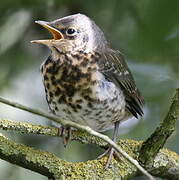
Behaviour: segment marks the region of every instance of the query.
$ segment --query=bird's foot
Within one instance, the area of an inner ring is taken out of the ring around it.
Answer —
[[[105,156],[107,156],[107,160],[105,165],[105,169],[106,169],[110,166],[112,159],[113,156],[119,160],[120,160],[120,156],[119,153],[118,153],[113,149],[115,148],[109,147],[104,153],[97,157],[99,158],[96,159],[100,159],[104,157]]]
[[[59,128],[59,136],[61,136],[63,140],[64,147],[66,147],[69,142],[70,142],[71,138],[71,128],[69,127],[61,126],[63,127]]]

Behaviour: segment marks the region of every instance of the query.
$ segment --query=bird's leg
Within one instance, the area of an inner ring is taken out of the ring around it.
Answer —
[[[59,131],[59,136],[61,136],[63,140],[64,147],[66,147],[69,142],[71,139],[71,128],[70,127],[62,126],[61,129],[61,131]]]
[[[111,162],[113,154],[114,155],[116,155],[119,159],[119,156],[117,152],[115,152],[114,148],[110,147],[105,151],[105,152],[98,157],[98,159],[99,159],[105,156],[109,156],[108,157],[107,161],[105,167],[106,170],[109,166]],[[120,122],[118,121],[119,122],[115,122],[115,126],[113,134],[113,136],[112,140],[116,143],[117,135],[118,135],[118,131]]]
[[[63,143],[63,144],[65,148],[71,139],[71,128],[68,126],[61,126],[59,127],[58,125],[54,126],[58,128],[58,136],[62,137]],[[50,106],[49,107],[49,111],[51,114],[51,112],[56,115],[55,111],[52,110]]]

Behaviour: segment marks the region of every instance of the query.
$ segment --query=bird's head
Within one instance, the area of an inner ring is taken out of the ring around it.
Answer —
[[[51,22],[41,21],[36,21],[36,23],[41,25],[45,28],[53,35],[53,39],[41,40],[35,40],[31,42],[36,43],[47,45],[52,51],[53,51],[57,50],[62,52],[73,51],[77,51],[81,50],[85,52],[89,52],[95,50],[99,52],[104,51],[107,45],[107,42],[103,33],[97,25],[88,17],[82,14],[76,14],[70,16],[64,17]]]

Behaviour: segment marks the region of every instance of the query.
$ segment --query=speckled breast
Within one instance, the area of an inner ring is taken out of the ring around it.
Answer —
[[[106,80],[102,73],[100,73],[98,65],[98,61],[100,58],[100,54],[91,53],[85,54],[81,52],[79,52],[72,54],[65,53],[60,53],[58,58],[55,61],[51,56],[42,64],[41,69],[43,76],[43,82],[45,87],[46,97],[50,110],[57,115],[66,120],[70,120],[78,123],[84,125],[88,125],[93,129],[99,131],[103,131],[112,128],[114,124],[114,122],[124,118],[125,112],[125,102],[124,97],[122,91],[113,84],[113,83]]]

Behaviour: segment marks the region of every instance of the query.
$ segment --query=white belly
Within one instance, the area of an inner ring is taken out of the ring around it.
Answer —
[[[82,125],[86,125],[97,131],[104,131],[113,127],[114,126],[114,122],[123,120],[125,116],[125,101],[123,93],[119,88],[117,89],[113,83],[105,81],[99,84],[101,85],[97,85],[92,88],[92,98],[96,100],[91,102],[87,98],[83,97],[77,92],[72,99],[71,105],[72,103],[77,108],[75,109],[68,104],[62,103],[58,103],[58,97],[54,97],[53,101],[50,105],[50,108],[55,111],[56,115],[57,115],[63,119],[72,121],[78,123]]]

